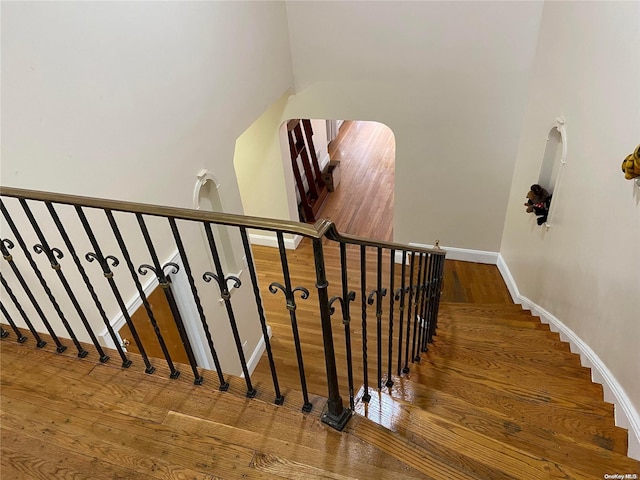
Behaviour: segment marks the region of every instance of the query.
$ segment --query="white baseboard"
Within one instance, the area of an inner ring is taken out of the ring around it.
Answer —
[[[251,244],[265,246],[273,247],[277,248],[278,244],[277,239],[275,235],[266,235],[250,233],[249,238]],[[284,240],[285,248],[291,250],[295,250],[301,242],[303,237],[300,235],[295,235],[293,236],[285,236]]]
[[[457,260],[470,262],[497,265],[499,253],[497,252],[484,251],[451,247],[441,246],[439,247],[447,252],[446,258],[449,260]],[[434,248],[434,245],[421,244],[415,243],[409,243],[409,245],[425,248]]]
[[[262,356],[266,349],[266,343],[262,334],[252,354],[247,363],[247,368],[250,374],[252,374],[259,362]],[[267,324],[267,333],[270,340],[272,336],[272,332],[271,327]],[[244,372],[240,377],[244,378]]]
[[[581,365],[591,369],[592,381],[603,386],[604,400],[614,404],[615,425],[628,430],[628,456],[635,459],[640,460],[640,416],[624,390],[610,370],[591,348],[573,331],[555,316],[526,297],[521,295],[515,282],[503,257],[499,255],[497,266],[515,303],[520,304],[526,309],[530,309],[533,314],[539,316],[542,322],[548,324],[551,330],[559,333],[562,340],[569,343],[571,351],[580,355]]]

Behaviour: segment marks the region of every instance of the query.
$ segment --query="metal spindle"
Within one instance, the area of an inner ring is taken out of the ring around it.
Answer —
[[[403,372],[405,374],[409,372],[409,368],[408,364],[409,358],[409,349],[411,328],[412,310],[413,293],[414,289],[413,284],[414,269],[415,263],[415,252],[411,252],[410,267],[409,282],[408,291],[409,295],[407,305],[407,329],[405,343],[405,356]]]
[[[183,343],[196,378],[196,384],[198,377],[202,381],[195,366],[195,362],[191,363],[191,356],[189,356],[190,346],[188,340],[185,344],[178,320],[174,314],[173,296],[170,291],[168,279],[164,272],[164,268],[168,266],[173,268],[175,274],[178,270],[178,265],[171,263],[161,266],[151,239],[141,214],[135,214],[142,233],[153,261],[154,266],[144,264],[139,266],[138,271],[142,276],[146,275],[148,271],[152,271],[156,276],[166,298]],[[146,295],[137,276],[136,271],[129,254],[114,217],[110,211],[106,213],[126,262],[139,294],[157,339],[170,370],[170,378],[176,379],[181,374],[175,367]]]
[[[264,340],[274,387],[275,395],[274,403],[278,405],[282,405],[285,397],[281,394],[273,356],[263,307],[252,253],[245,227],[240,227],[240,231],[246,258],[251,279],[259,317]]]
[[[52,268],[56,273],[72,303],[94,346],[99,355],[99,361],[105,364],[109,359],[109,357],[104,351],[102,347],[99,343],[87,318],[64,274],[61,265],[58,261],[65,257],[58,248],[50,247],[41,229],[29,207],[24,199],[19,200],[41,244],[33,247],[37,254],[45,253],[49,261]],[[66,322],[65,326],[69,332],[77,347],[79,344],[71,328]],[[81,345],[78,356],[83,357],[88,354]]]
[[[438,271],[441,265],[441,258],[438,258],[434,269],[432,280],[432,287],[430,293],[430,300],[429,313],[428,313],[430,320],[429,338],[428,342],[431,343],[433,342],[433,336],[435,335],[436,321],[436,304],[436,295],[439,288],[438,279]]]
[[[6,281],[3,274],[0,271],[0,282],[3,286],[9,295],[9,296],[21,315],[21,316],[27,325],[28,328],[36,340],[38,348],[42,348],[46,345],[46,341],[42,340],[38,333],[33,326],[13,292],[12,290]],[[59,353],[63,352],[67,347],[63,346],[62,350],[58,350]]]
[[[362,401],[366,403],[370,401],[371,397],[369,393],[368,379],[367,342],[368,342],[367,335],[367,306],[366,283],[366,247],[361,244],[360,251],[361,288],[362,329],[363,347],[363,361],[364,391]]]
[[[112,255],[104,256],[84,212],[81,206],[76,205],[75,209],[95,252],[90,252],[85,255],[85,259],[90,262],[97,261],[103,272],[103,274],[109,285],[127,324],[145,365],[145,373],[151,374],[156,370],[151,364],[128,311],[113,277],[113,273],[110,268],[108,261],[111,261],[112,267],[117,267],[120,261]]]
[[[231,301],[231,295],[227,284],[229,280],[234,280],[234,288],[238,288],[242,285],[240,279],[234,276],[229,276],[225,277],[221,262],[215,242],[210,222],[203,222],[216,269],[217,274],[210,272],[204,272],[203,279],[208,283],[212,279],[216,280],[220,290],[221,296],[224,301],[230,323],[247,388],[246,396],[249,398],[254,398],[257,392],[252,385],[243,350],[241,339],[239,334]]]
[[[401,282],[401,287],[397,289],[394,296],[396,300],[400,300],[399,311],[400,316],[399,320],[398,331],[399,336],[398,343],[397,375],[400,376],[402,367],[402,355],[403,333],[404,332],[403,325],[405,305],[406,280],[406,256],[407,252],[403,250],[402,253]]]
[[[27,339],[18,328],[7,310],[2,302],[0,302],[0,309],[2,313],[7,320],[10,326],[14,332],[17,338],[17,343],[24,343]],[[7,336],[9,332],[2,331],[6,333],[6,335],[3,334],[3,338]]]
[[[55,209],[51,202],[44,202],[51,216],[61,235],[88,290],[112,339],[116,349],[121,358],[123,368],[127,368],[131,365],[131,361],[127,358],[113,329],[96,292],[78,256],[74,246],[65,230]]]
[[[340,431],[344,428],[351,415],[351,411],[343,407],[343,403],[340,394],[338,380],[335,354],[330,317],[330,307],[328,297],[328,284],[326,273],[322,243],[322,239],[313,239],[314,258],[316,273],[316,286],[318,294],[323,340],[328,389],[328,400],[326,409],[323,413],[321,420],[325,423]]]
[[[425,255],[421,253],[419,255],[418,268],[417,283],[415,287],[416,292],[414,300],[414,333],[412,343],[412,358],[415,363],[420,360],[418,339],[421,333],[421,319],[419,314],[420,312],[420,299],[422,295],[423,275],[423,266]],[[416,343],[418,346],[418,351],[416,354]],[[426,265],[424,269],[426,271]]]
[[[436,261],[436,257],[429,253],[429,263],[427,275],[424,288],[424,298],[422,310],[422,314],[424,325],[424,332],[421,345],[423,353],[424,352],[428,351],[428,344],[430,335],[431,317],[429,312],[431,307],[430,292],[433,284],[432,277],[433,277],[434,265]]]
[[[47,319],[45,315],[15,263],[12,257],[4,247],[6,245],[9,249],[13,248],[13,244],[10,240],[6,239],[1,242],[3,250],[3,257],[8,261],[18,280],[22,286],[37,312],[46,329],[55,343],[57,352],[62,353],[68,348],[61,343]],[[36,274],[49,299],[54,305],[58,305],[48,286],[29,251],[22,237],[19,233],[3,202],[0,199],[0,208],[22,250],[30,265]]]
[[[387,290],[382,287],[382,247],[377,247],[377,288],[370,293],[368,299],[368,304],[372,306],[374,295],[376,298],[376,319],[377,353],[377,387],[379,391],[382,386],[381,382],[382,378],[382,297],[386,296]]]
[[[395,259],[395,249],[390,249],[390,269],[389,290],[390,294],[389,311],[389,327],[388,350],[388,364],[387,379],[385,386],[389,388],[393,386],[392,373],[393,337],[393,326],[395,291],[394,292]]]
[[[353,366],[351,342],[350,321],[350,302],[354,301],[356,295],[355,291],[348,291],[348,284],[347,260],[346,251],[346,243],[340,242],[340,255],[342,283],[343,313],[343,321],[345,333],[345,341],[347,360],[348,385],[350,401],[350,407],[352,411],[355,407],[354,392]]]
[[[213,359],[220,384],[219,391],[227,391],[229,387],[229,383],[225,381],[223,374],[222,369],[213,341],[206,318],[196,286],[193,275],[176,222],[174,218],[168,218],[175,241],[177,246],[192,293],[207,340],[210,352]]]
[[[282,269],[283,273],[284,285],[277,282],[272,282],[268,288],[271,293],[276,294],[278,290],[281,290],[285,296],[286,302],[286,307],[289,311],[290,319],[294,340],[304,403],[302,410],[306,412],[310,412],[313,406],[309,401],[302,353],[297,323],[295,296],[295,291],[301,291],[301,299],[307,299],[309,295],[309,291],[304,287],[300,286],[292,289],[284,240],[282,232],[277,232],[277,237]]]
[[[442,288],[443,276],[445,259],[444,256],[439,256],[437,266],[437,270],[436,289],[434,298],[433,313],[433,321],[432,336],[436,334],[438,313],[439,309],[440,299]]]

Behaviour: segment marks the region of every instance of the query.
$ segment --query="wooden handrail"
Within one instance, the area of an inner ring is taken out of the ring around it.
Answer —
[[[327,219],[320,219],[313,225],[298,222],[259,217],[221,213],[190,209],[105,199],[24,189],[4,186],[0,186],[0,195],[9,197],[36,200],[61,204],[82,206],[124,212],[138,213],[147,215],[169,217],[182,220],[204,221],[229,226],[236,226],[301,235],[307,237],[317,239],[325,237],[331,240],[346,243],[421,253],[429,253],[437,255],[446,255],[444,250],[437,248],[433,249],[371,239],[340,233],[333,222]]]

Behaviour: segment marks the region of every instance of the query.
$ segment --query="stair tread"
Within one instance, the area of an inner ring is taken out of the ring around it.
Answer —
[[[603,417],[601,413],[589,413],[579,406],[568,404],[559,405],[557,400],[553,405],[549,404],[550,397],[529,397],[523,390],[520,394],[500,390],[489,382],[470,384],[458,380],[442,379],[440,372],[431,371],[419,375],[412,371],[397,381],[392,388],[394,398],[407,400],[417,407],[429,408],[432,404],[434,395],[438,399],[440,392],[457,398],[480,409],[486,409],[501,417],[511,418],[513,423],[531,425],[545,430],[552,429],[557,432],[569,435],[586,442],[599,442],[620,453],[625,453],[627,448],[626,431],[614,425],[612,416]],[[403,381],[408,384],[408,392],[401,388]]]
[[[549,325],[541,322],[538,318],[527,315],[520,314],[516,317],[511,317],[502,315],[498,316],[480,315],[473,315],[465,313],[443,313],[438,315],[438,327],[442,323],[447,323],[479,325],[493,325],[503,327],[508,327],[549,331]]]
[[[376,422],[393,431],[402,433],[406,438],[452,463],[465,466],[475,475],[481,478],[499,479],[504,478],[591,478],[594,474],[600,477],[612,468],[631,468],[638,463],[621,455],[595,447],[568,443],[563,444],[566,453],[571,453],[571,457],[563,454],[554,456],[559,447],[553,444],[545,449],[540,449],[536,443],[521,442],[514,446],[510,438],[498,436],[492,431],[482,431],[462,425],[425,409],[420,409],[407,404],[399,403],[385,393],[376,395],[372,391],[372,397],[368,404],[358,403],[355,411],[371,418]],[[589,461],[594,455],[599,456],[598,461]],[[500,469],[492,468],[497,465]]]
[[[142,458],[163,458],[171,464],[182,465],[184,471],[213,471],[225,478],[270,478],[287,466],[302,479],[315,474],[324,478],[349,478],[339,473],[345,469],[359,473],[358,477],[390,478],[400,475],[409,478],[418,478],[419,474],[410,470],[401,462],[387,455],[373,452],[373,447],[361,442],[347,442],[343,435],[321,424],[318,418],[320,407],[313,416],[256,399],[250,399],[202,385],[197,386],[187,379],[170,379],[165,376],[143,374],[140,370],[128,370],[44,351],[36,351],[16,345],[3,349],[2,363],[3,397],[3,410],[3,426],[12,425],[17,429],[28,421],[31,434],[36,435],[45,425],[57,434],[56,446],[69,449],[75,435],[86,440],[86,449],[105,450],[111,456],[140,463]],[[196,419],[193,414],[218,420],[228,432],[246,433],[246,437],[237,437],[235,443],[215,435],[205,435],[200,428],[178,435],[166,421],[169,416],[186,415]],[[11,368],[8,352],[19,356],[30,350],[34,357]],[[347,443],[349,455],[330,461],[325,458],[325,452],[344,450]],[[288,439],[292,431],[296,432],[296,441],[289,443]],[[56,382],[45,384],[46,378],[56,378]],[[249,436],[256,442],[247,448]],[[50,361],[52,356],[59,357],[55,363]],[[48,405],[44,412],[40,404]],[[139,473],[130,478],[140,478]]]
[[[452,466],[438,456],[403,437],[392,432],[364,418],[354,417],[346,427],[347,432],[365,442],[371,444],[397,458],[401,458],[406,463],[431,479],[436,480],[447,480],[453,478],[462,480],[467,479],[475,479],[480,480],[480,478],[472,475],[458,466]]]

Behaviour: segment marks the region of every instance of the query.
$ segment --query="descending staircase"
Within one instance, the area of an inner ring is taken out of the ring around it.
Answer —
[[[613,424],[613,405],[602,401],[602,387],[591,382],[590,371],[580,365],[579,359],[560,338],[538,319],[516,305],[443,303],[441,307],[438,332],[428,351],[405,378],[396,378],[392,388],[382,392],[370,390],[371,399],[368,405],[359,401],[355,411],[396,434],[384,436],[381,429],[362,419],[348,425],[349,433],[370,442],[386,452],[411,452],[399,454],[409,465],[434,478],[467,478],[492,479],[603,478],[608,473],[640,474],[640,462],[627,458],[627,432]]]
[[[24,344],[2,340],[2,478],[137,478],[287,478],[291,479],[324,478],[544,479],[551,478],[586,479],[603,478],[606,473],[640,474],[640,463],[626,457],[626,431],[614,426],[612,405],[602,401],[601,387],[591,383],[589,373],[565,344],[538,319],[512,305],[442,303],[438,332],[433,343],[407,376],[394,377],[394,386],[380,392],[370,388],[371,399],[367,405],[359,401],[364,391],[358,392],[355,416],[342,433],[324,426],[317,417],[326,399],[312,395],[313,414],[302,414],[300,392],[288,390],[285,406],[275,406],[268,382],[258,383],[258,398],[246,399],[243,379],[230,377],[230,392],[218,392],[213,385],[194,386],[187,378],[171,380],[160,361],[155,375],[119,368],[116,363],[98,364],[72,355],[34,349],[30,339]]]

